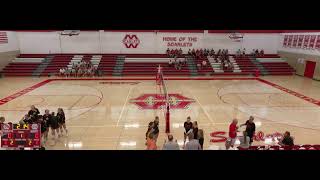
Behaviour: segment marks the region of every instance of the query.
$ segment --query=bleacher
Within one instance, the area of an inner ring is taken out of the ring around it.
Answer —
[[[102,72],[103,75],[112,75],[115,65],[116,65],[116,61],[117,55],[102,55],[98,68],[98,70]]]
[[[198,74],[201,75],[205,75],[213,73],[214,71],[207,57],[198,57],[200,58],[195,58],[195,64],[198,65],[196,64],[201,64],[202,66],[202,62],[203,60],[207,62],[207,65],[204,69],[203,67],[199,70],[198,68]]]
[[[101,71],[103,75],[112,75],[117,64],[117,58],[124,55],[125,59],[121,72],[121,75],[128,76],[152,76],[156,75],[159,64],[162,68],[164,75],[173,76],[190,76],[190,71],[188,65],[183,66],[181,70],[177,70],[173,67],[169,67],[168,63],[169,59],[166,54],[108,54],[98,55],[88,54],[84,55],[66,54],[59,54],[55,55],[51,55],[53,58],[47,67],[42,71],[41,76],[54,75],[58,74],[60,68],[71,67],[72,61],[76,61],[80,59],[89,60]],[[35,70],[48,55],[46,54],[21,54],[1,71],[4,76],[31,76]],[[205,57],[208,67],[197,71],[199,75],[203,75],[214,72],[214,75],[252,75],[258,67],[253,63],[250,55],[246,55],[245,57],[237,57],[233,56],[235,62],[237,65],[237,71],[227,71],[229,70],[219,72],[211,67],[212,63]],[[295,71],[286,61],[282,59],[276,54],[266,54],[263,56],[255,57],[255,60],[262,65],[266,72],[271,75],[292,75]],[[203,59],[196,59],[195,64],[201,64]],[[183,56],[178,58],[184,58]]]
[[[224,74],[231,75],[250,75],[254,73],[257,68],[256,65],[252,63],[252,62],[249,58],[249,56],[240,57],[232,56],[234,60],[237,64],[239,68],[242,71],[240,72],[229,72]]]
[[[123,69],[122,75],[127,76],[155,76],[157,72],[157,69],[160,65],[162,69],[163,74],[169,76],[189,76],[190,74],[189,69],[187,65],[182,66],[181,70],[177,70],[173,67],[169,67],[169,63],[168,63],[170,58],[165,54],[152,54],[154,55],[146,54],[129,54],[131,55],[126,55],[125,61]]]
[[[5,76],[32,76],[33,71],[40,65],[46,56],[45,54],[22,54],[24,55],[20,55],[16,58],[10,63],[2,70],[2,74]]]
[[[66,68],[69,63],[74,56],[75,55],[55,55],[52,60],[51,62],[41,74],[41,76],[55,75],[59,73],[59,69],[62,68]]]
[[[296,72],[295,71],[285,60],[281,58],[277,55],[268,55],[270,56],[257,57],[256,60],[262,65],[269,75],[292,75]]]

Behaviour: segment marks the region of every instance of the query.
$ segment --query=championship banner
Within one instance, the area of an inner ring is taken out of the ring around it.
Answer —
[[[310,38],[310,40],[308,48],[314,49],[315,39],[316,41],[316,35],[311,35]]]
[[[310,35],[305,35],[304,39],[303,48],[308,48],[309,43]]]
[[[283,47],[286,47],[287,45],[288,39],[288,35],[286,35],[284,36]]]
[[[292,47],[296,47],[297,45],[298,39],[298,35],[294,35],[293,44],[292,42]]]
[[[293,35],[289,35],[289,36],[288,40],[289,38],[288,42],[287,47],[291,47],[292,45]]]
[[[297,48],[302,48],[302,44],[304,36],[305,35],[299,35]]]
[[[318,35],[317,38],[315,45],[315,49],[319,49],[320,51],[320,35]]]

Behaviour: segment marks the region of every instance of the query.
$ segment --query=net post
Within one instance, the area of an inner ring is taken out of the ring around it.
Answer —
[[[166,133],[170,133],[170,109],[169,105],[167,105],[166,116],[165,114],[166,125],[165,130],[166,128]]]

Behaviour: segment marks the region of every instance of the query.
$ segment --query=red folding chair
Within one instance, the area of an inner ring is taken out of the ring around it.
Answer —
[[[280,146],[272,146],[271,145],[270,150],[279,150],[280,148]]]
[[[250,145],[249,150],[258,150],[258,146],[251,146]]]
[[[313,145],[313,146],[315,149],[316,150],[320,150],[320,145]]]
[[[307,144],[305,145],[300,146],[306,149],[304,150],[309,150],[312,146],[309,144]]]

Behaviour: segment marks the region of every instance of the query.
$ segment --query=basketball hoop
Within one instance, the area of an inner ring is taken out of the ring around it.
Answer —
[[[241,42],[243,39],[244,35],[242,33],[232,32],[229,34],[229,38],[235,42]]]
[[[65,30],[61,32],[60,35],[69,35],[67,36],[79,35],[80,34],[80,30]]]

